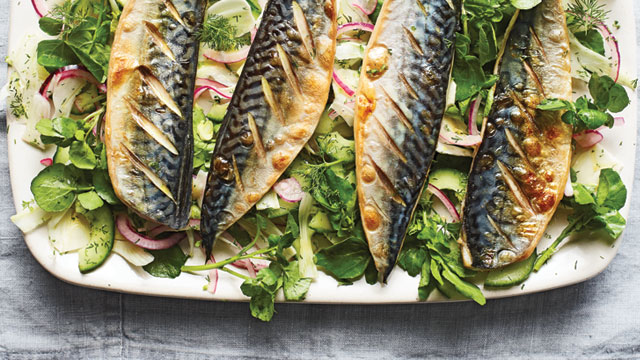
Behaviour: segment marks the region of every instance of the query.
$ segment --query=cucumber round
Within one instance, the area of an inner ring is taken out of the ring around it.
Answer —
[[[484,284],[489,287],[509,287],[517,285],[525,281],[530,275],[533,270],[536,258],[537,258],[537,253],[534,249],[534,253],[528,258],[524,260],[507,266],[501,269],[490,272],[487,277]]]
[[[112,213],[108,205],[104,205],[96,210],[89,211],[84,214],[90,224],[90,237],[88,245],[79,251],[78,265],[80,272],[85,273],[92,271],[101,265],[106,259],[110,253],[114,244],[115,230],[115,225]]]
[[[457,192],[463,192],[466,190],[467,182],[467,175],[459,170],[448,168],[438,168],[430,172],[429,179],[429,183],[441,190],[451,190]]]

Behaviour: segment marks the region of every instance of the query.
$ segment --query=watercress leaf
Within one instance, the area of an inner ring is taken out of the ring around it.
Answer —
[[[583,45],[597,53],[603,56],[605,56],[604,40],[600,32],[594,29],[590,29],[587,31],[581,31],[573,33],[575,36]]]
[[[63,21],[46,16],[39,19],[38,23],[41,30],[47,34],[53,36],[59,35],[62,30],[63,26]]]
[[[69,152],[69,156],[72,164],[81,169],[93,170],[96,167],[97,161],[96,157],[91,148],[86,142],[82,141],[74,141],[71,145]]]
[[[112,205],[120,203],[112,187],[112,185],[106,170],[97,170],[92,173],[92,181],[95,187],[95,190],[100,197],[108,203]]]
[[[614,119],[610,114],[598,110],[588,109],[583,109],[578,112],[577,116],[587,129],[596,129],[602,126],[607,126],[611,127],[613,125]]]
[[[582,205],[591,204],[595,204],[595,200],[590,191],[582,184],[573,184],[574,197],[573,197],[576,203]]]
[[[54,164],[43,169],[32,181],[30,188],[35,200],[39,207],[48,212],[57,212],[65,210],[71,206],[76,196],[75,192],[78,186],[76,178],[69,173],[64,165],[60,164]]]
[[[103,206],[104,202],[100,197],[95,191],[87,191],[89,192],[82,193],[78,195],[78,200],[84,209],[91,211]]]
[[[599,206],[615,210],[618,210],[622,208],[626,202],[627,192],[626,188],[619,175],[615,170],[609,168],[600,170],[599,182],[596,195],[596,201]]]
[[[53,39],[55,40],[44,40],[39,42],[37,48],[37,60],[38,64],[44,67],[51,72],[56,70],[61,67],[68,65],[76,64],[80,61],[71,48],[66,43],[61,40]]]
[[[353,279],[361,276],[364,272],[371,260],[371,256],[369,252],[368,246],[359,239],[355,237],[350,237],[336,244],[323,249],[318,252],[315,257],[316,265],[323,268],[329,273],[339,279]]]
[[[366,269],[365,270],[365,279],[368,284],[373,285],[377,283],[379,274],[377,270],[373,261],[370,261]]]
[[[312,279],[308,278],[300,278],[299,266],[297,261],[292,261],[284,268],[285,280],[284,278],[283,289],[284,295],[286,300],[300,301],[304,299],[309,288],[311,283]]]
[[[612,211],[605,214],[599,215],[594,218],[594,222],[595,221],[601,224],[597,228],[603,228],[612,239],[617,239],[622,233],[626,225],[626,221],[622,215],[617,211]]]
[[[430,262],[432,261],[428,260],[423,263],[421,270],[421,274],[420,281],[418,287],[418,293],[420,301],[425,301],[429,296],[431,292],[435,289],[435,283],[432,279]]]
[[[614,84],[611,88],[609,94],[609,101],[607,105],[607,109],[613,113],[617,113],[623,111],[629,104],[631,102],[625,89],[622,85],[618,84]]]
[[[414,247],[403,250],[398,259],[398,265],[407,272],[410,276],[414,277],[420,273],[424,263],[427,256],[427,252],[424,248],[420,247]]]
[[[150,263],[142,267],[146,272],[155,277],[168,278],[175,278],[179,276],[181,272],[181,268],[185,263],[188,257],[188,256],[184,254],[179,246],[176,245],[168,249],[160,250],[148,250],[154,256],[154,260]]]
[[[538,109],[543,110],[549,111],[568,110],[575,111],[574,105],[570,101],[558,99],[547,99],[537,106]]]
[[[73,138],[78,130],[78,125],[76,121],[72,119],[65,117],[58,117],[51,120],[52,127],[55,132],[60,136],[66,139]]]
[[[429,266],[430,266],[430,272],[434,279],[441,285],[443,284],[443,280],[441,276],[438,264],[438,262],[433,258],[437,256],[432,256]]]
[[[541,3],[542,0],[510,0],[511,4],[518,9],[524,10],[528,10],[531,9]]]
[[[274,305],[275,295],[263,289],[263,290],[252,296],[250,302],[250,309],[252,316],[262,321],[267,322],[271,320],[275,311]]]
[[[442,276],[452,284],[455,286],[456,290],[466,297],[470,298],[479,304],[483,305],[487,302],[482,292],[475,284],[467,282],[461,279],[455,274],[446,266],[443,269]]]
[[[594,73],[589,80],[588,87],[594,103],[599,109],[606,109],[609,102],[609,92],[615,83],[613,79],[606,75],[600,76]]]

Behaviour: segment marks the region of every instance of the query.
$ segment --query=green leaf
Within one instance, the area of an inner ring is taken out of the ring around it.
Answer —
[[[168,278],[175,278],[179,276],[181,272],[181,268],[185,263],[188,257],[188,256],[184,254],[179,246],[176,245],[168,249],[160,250],[148,250],[154,256],[154,260],[150,263],[144,266],[143,269],[151,275],[155,277]]]
[[[41,17],[38,22],[40,29],[48,35],[55,36],[59,35],[63,28],[63,21],[49,17]]]
[[[619,175],[615,170],[609,168],[600,170],[599,183],[596,196],[596,201],[599,206],[615,210],[618,210],[622,208],[626,202],[627,192],[626,188]]]
[[[81,169],[91,170],[95,168],[97,164],[97,159],[90,146],[86,142],[82,141],[74,141],[71,145],[69,152],[70,160],[72,164]]]
[[[88,192],[82,193],[78,195],[78,200],[84,209],[91,211],[101,207],[104,203],[98,194],[94,191],[90,191]]]
[[[583,45],[597,53],[603,56],[605,56],[604,40],[600,32],[594,29],[590,29],[587,31],[581,31],[573,33],[575,36]]]
[[[603,228],[612,239],[617,239],[622,233],[626,225],[626,221],[622,215],[617,211],[612,211],[605,214],[596,216],[593,220],[601,224],[599,227],[603,225]]]
[[[423,267],[423,263],[424,263],[427,256],[427,252],[424,248],[420,247],[417,248],[412,248],[403,249],[398,259],[398,265],[407,272],[410,276],[414,277],[420,273]]]
[[[252,316],[262,321],[267,322],[271,320],[273,316],[275,311],[274,306],[275,299],[275,295],[265,290],[263,290],[258,293],[252,296],[250,302],[250,309]]]
[[[61,40],[43,40],[38,43],[37,50],[37,60],[38,64],[44,67],[49,71],[54,71],[61,67],[79,63],[80,61],[70,47]]]
[[[542,0],[510,0],[510,2],[515,8],[523,10],[527,10],[531,9],[541,3]]]
[[[297,261],[292,261],[284,268],[285,280],[284,278],[283,289],[284,295],[286,300],[299,301],[304,299],[312,281],[312,278],[301,278],[299,271],[299,266]]]
[[[577,204],[584,205],[591,204],[595,204],[595,200],[590,191],[582,184],[573,184],[574,195],[574,199]]]
[[[365,270],[365,279],[368,284],[373,285],[377,283],[378,281],[379,274],[375,266],[375,265],[374,261],[370,261],[366,269]]]
[[[32,181],[30,188],[35,200],[39,207],[48,212],[57,212],[65,210],[70,207],[75,199],[75,192],[78,187],[77,179],[73,175],[63,164],[54,164],[43,169]]]
[[[426,260],[422,265],[421,270],[421,274],[420,281],[418,287],[418,291],[419,299],[422,301],[428,300],[427,299],[431,293],[435,288],[435,283],[432,279],[431,270],[431,260]]]
[[[556,99],[547,99],[537,106],[537,109],[549,111],[568,110],[576,111],[572,102],[566,100]]]
[[[587,129],[596,129],[602,126],[609,126],[609,127],[613,125],[614,119],[610,114],[598,110],[590,109],[583,109],[578,112],[577,115]]]
[[[620,84],[616,84],[611,87],[609,94],[609,101],[607,105],[608,110],[614,113],[622,112],[629,104],[630,100],[626,91],[624,87]]]
[[[108,203],[112,205],[120,203],[112,187],[112,185],[106,170],[97,170],[92,173],[92,181],[95,187],[95,190],[100,197]]]
[[[339,279],[343,279],[348,280],[357,278],[363,275],[371,259],[368,246],[359,239],[355,237],[350,237],[343,241],[329,247],[323,249],[318,252],[315,257],[317,266],[324,268],[327,272]]]
[[[624,110],[629,105],[630,101],[625,89],[619,84],[615,83],[613,79],[606,75],[600,76],[594,73],[591,77],[589,83],[589,89],[592,97],[593,97],[595,105],[601,110],[605,110],[607,109],[615,113]]]
[[[465,281],[461,279],[455,274],[448,269],[448,266],[443,268],[442,276],[452,284],[455,286],[456,290],[466,297],[470,298],[479,304],[483,305],[487,302],[481,290],[475,285],[471,283]]]

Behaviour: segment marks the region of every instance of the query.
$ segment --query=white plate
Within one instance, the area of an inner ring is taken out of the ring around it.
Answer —
[[[81,286],[139,294],[211,300],[248,300],[239,289],[242,280],[221,272],[216,295],[202,290],[205,281],[202,277],[184,273],[176,279],[164,279],[152,277],[142,270],[134,268],[117,255],[112,254],[105,264],[95,271],[84,275],[78,272],[77,254],[54,255],[44,226],[25,236],[25,241],[32,254],[43,267],[61,280]],[[613,244],[597,239],[584,239],[567,244],[539,272],[532,275],[523,285],[504,290],[485,290],[485,297],[492,298],[521,295],[571,285],[588,279],[603,271],[616,255],[620,239]],[[417,291],[418,277],[413,278],[397,268],[392,274],[387,285],[367,285],[363,279],[350,286],[339,286],[334,279],[320,272],[318,277],[309,290],[306,302],[325,303],[409,303],[417,301]],[[10,121],[8,136],[9,160],[14,201],[17,209],[21,209],[21,203],[32,199],[29,187],[31,180],[43,167],[38,163],[46,155],[20,140],[25,126]],[[633,101],[623,114],[627,123],[622,127],[606,130],[604,147],[615,154],[624,165],[621,174],[630,196],[633,180],[636,139],[636,105],[634,94],[629,94]],[[622,50],[622,67],[636,79],[636,54],[635,23],[632,10],[633,0],[610,0],[607,7],[612,10],[610,18],[618,20],[621,28],[615,32]],[[9,52],[18,47],[25,34],[38,32],[37,19],[29,1],[13,0],[11,6],[11,18]],[[565,224],[558,219],[551,224],[539,247],[546,249]],[[428,301],[442,301],[447,299],[435,291]],[[628,202],[621,212],[626,219],[630,208]]]

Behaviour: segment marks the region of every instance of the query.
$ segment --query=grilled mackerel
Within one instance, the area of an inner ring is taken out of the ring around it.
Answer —
[[[198,53],[198,44],[195,31],[203,21],[205,0],[130,0],[122,13],[113,43],[109,68],[105,142],[107,150],[108,167],[114,190],[122,202],[143,217],[177,229],[186,226],[189,216],[191,196],[193,149],[192,120],[193,95]]]
[[[215,238],[242,216],[267,192],[297,155],[314,131],[327,101],[331,81],[336,41],[336,0],[270,0],[266,6],[262,20],[218,135],[204,197],[201,230],[207,252],[211,251]]]
[[[386,0],[383,6],[366,52],[356,102],[356,114],[354,126],[356,149],[356,169],[359,204],[365,232],[378,271],[385,281],[397,259],[411,218],[425,183],[430,166],[433,159],[445,106],[445,101],[453,57],[455,34],[458,24],[459,1],[439,0]]]
[[[461,247],[465,266],[481,270],[498,268],[529,257],[535,248],[562,197],[570,168],[572,128],[561,120],[562,113],[536,110],[536,106],[547,97],[571,100],[572,93],[570,71],[569,39],[561,0],[545,0],[535,8],[521,13],[510,35],[502,62],[493,106],[483,130],[483,140],[474,158],[463,208]]]

